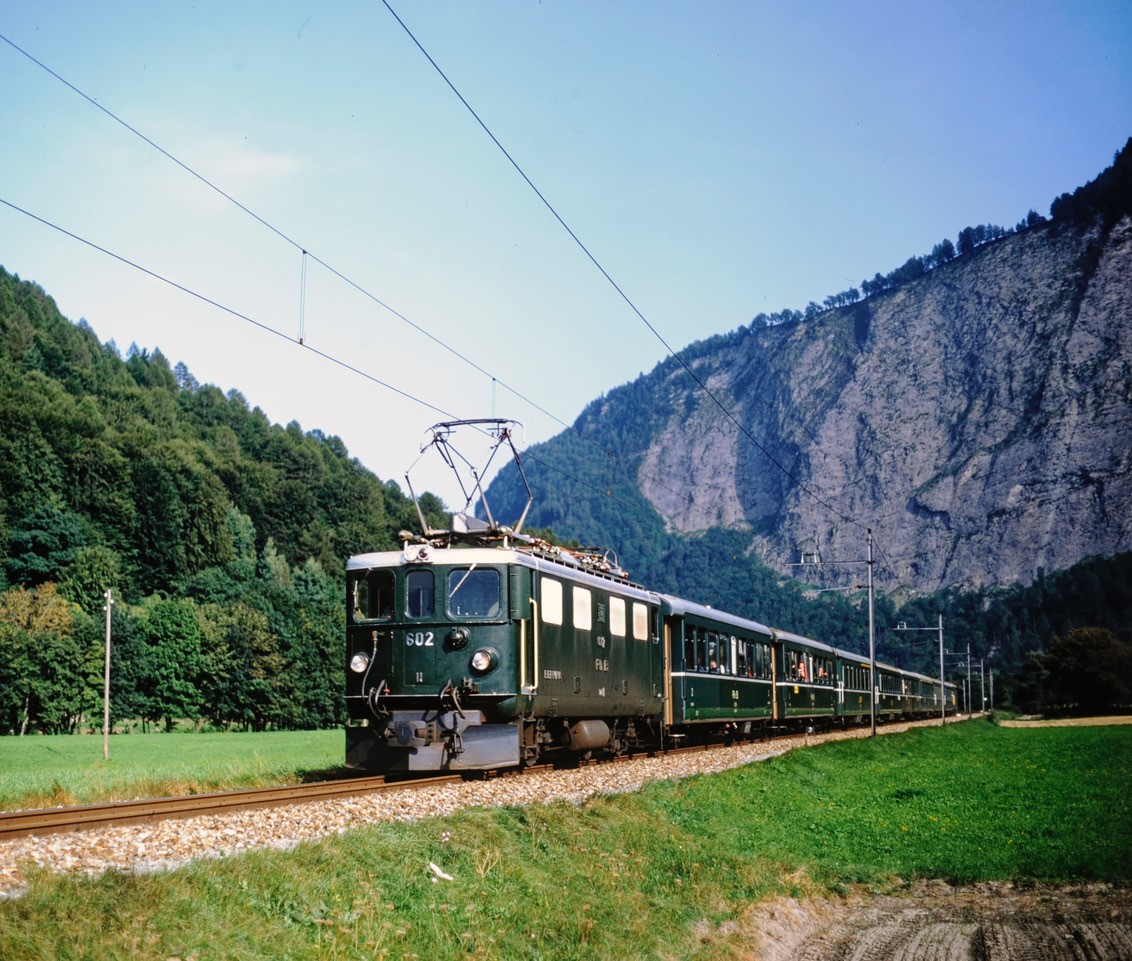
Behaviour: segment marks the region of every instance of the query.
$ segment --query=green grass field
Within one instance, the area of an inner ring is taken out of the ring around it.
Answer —
[[[821,896],[858,886],[887,891],[921,878],[942,878],[958,882],[1007,879],[1034,883],[1101,880],[1132,884],[1132,727],[1009,730],[976,721],[801,750],[761,764],[680,782],[651,784],[636,794],[600,798],[577,808],[564,804],[495,810],[471,809],[444,820],[370,826],[290,852],[260,851],[152,875],[108,874],[94,880],[37,873],[26,896],[0,904],[0,956],[6,959],[95,958],[270,959],[362,958],[495,959],[732,958],[740,955],[725,926],[759,899],[783,894]],[[427,867],[436,862],[456,880],[437,883]]]
[[[110,740],[110,758],[104,760],[102,736],[37,736],[0,738],[0,810],[92,803],[101,801],[198,793],[233,788],[295,783],[341,767],[344,749],[344,735],[340,729],[323,731],[210,734],[146,734],[114,735]]]

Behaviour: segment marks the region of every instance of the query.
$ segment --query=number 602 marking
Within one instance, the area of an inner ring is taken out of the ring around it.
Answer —
[[[430,647],[434,646],[434,633],[430,631],[426,632],[408,632],[406,635],[406,646],[411,647]]]

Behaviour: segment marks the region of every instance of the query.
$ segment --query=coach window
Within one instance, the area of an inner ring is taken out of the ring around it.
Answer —
[[[366,571],[354,581],[352,591],[352,604],[353,620],[358,621],[379,619],[386,620],[392,618],[394,605],[394,579],[392,571],[384,569]]]
[[[749,642],[740,641],[737,646],[737,655],[736,672],[740,677],[749,676],[748,657],[748,653],[750,646]]]
[[[791,675],[794,680],[805,682],[809,680],[809,673],[805,653],[795,651],[790,653]]]
[[[624,599],[616,597],[610,597],[609,602],[609,612],[610,618],[609,622],[610,632],[613,637],[625,637],[627,625],[626,616],[626,603]]]
[[[695,630],[689,626],[685,625],[684,636],[684,664],[685,670],[690,671],[696,669],[696,639]]]
[[[588,631],[592,629],[592,599],[591,592],[585,588],[574,586],[572,590],[573,602],[573,625],[576,630],[584,630]]]
[[[407,573],[408,615],[415,618],[432,617],[434,613],[434,579],[432,570],[414,570]]]
[[[493,568],[455,568],[449,572],[447,584],[447,606],[449,615],[457,617],[496,617],[500,612],[500,587],[501,581],[499,571]]]
[[[712,632],[708,636],[708,668],[711,673],[720,673],[722,670],[722,665],[723,653],[718,635]]]
[[[699,628],[696,628],[697,670],[704,672],[708,671],[708,643],[707,632]]]

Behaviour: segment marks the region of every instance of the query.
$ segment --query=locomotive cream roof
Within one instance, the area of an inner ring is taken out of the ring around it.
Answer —
[[[571,563],[541,550],[522,550],[511,547],[450,547],[427,544],[407,544],[403,550],[362,554],[349,558],[346,566],[348,572],[379,568],[393,568],[409,566],[429,566],[516,565],[607,591],[614,590],[620,595],[657,604],[661,602],[661,596],[621,577]]]

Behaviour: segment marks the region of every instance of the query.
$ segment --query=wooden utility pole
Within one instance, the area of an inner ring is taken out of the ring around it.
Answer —
[[[870,684],[872,692],[871,701],[871,736],[875,737],[877,732],[877,702],[879,693],[877,681],[877,673],[875,647],[875,631],[873,585],[873,542],[871,528],[867,529],[868,617],[870,668]]]
[[[109,751],[110,703],[109,699],[110,683],[111,629],[112,590],[108,589],[104,595],[106,600],[105,609],[106,614],[105,623],[105,654],[104,677],[104,723],[103,727],[104,741],[104,759],[108,759]]]

